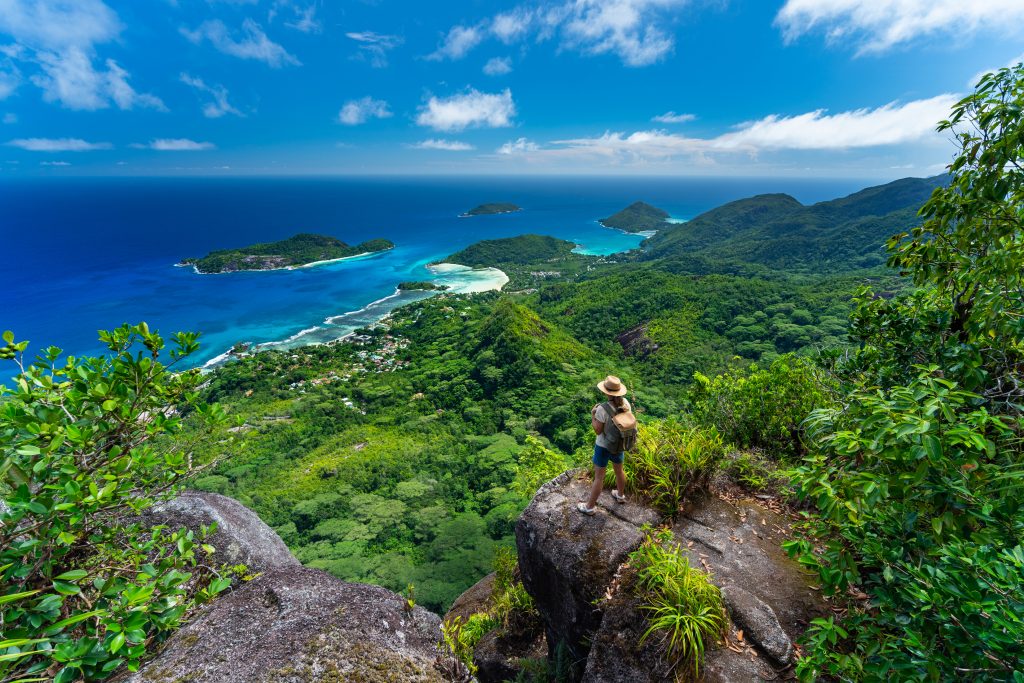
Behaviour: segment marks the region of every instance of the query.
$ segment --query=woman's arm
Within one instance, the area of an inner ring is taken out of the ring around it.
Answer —
[[[598,420],[596,416],[596,412],[599,406],[600,405],[595,405],[592,411],[592,427],[595,434],[600,435],[603,433],[604,423]]]

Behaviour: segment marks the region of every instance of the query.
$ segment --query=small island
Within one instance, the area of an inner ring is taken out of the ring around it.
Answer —
[[[656,231],[664,228],[670,217],[668,212],[641,201],[638,201],[611,216],[598,221],[601,225],[631,233],[638,233]]]
[[[460,217],[470,217],[484,215],[490,215],[511,213],[521,211],[523,208],[511,203],[502,203],[488,203],[482,204],[460,215]]]
[[[450,286],[426,281],[406,281],[398,284],[397,289],[401,291],[444,291],[450,289]]]
[[[214,251],[201,258],[188,258],[175,265],[182,266],[192,266],[197,273],[206,274],[246,271],[261,271],[297,268],[388,250],[395,246],[391,241],[384,239],[373,239],[351,246],[336,238],[317,234],[302,233],[281,241],[255,244],[247,247]]]
[[[477,242],[464,249],[445,258],[444,262],[477,268],[484,267],[532,264],[570,257],[576,245],[571,242],[544,235],[528,234],[509,238],[496,239]]]

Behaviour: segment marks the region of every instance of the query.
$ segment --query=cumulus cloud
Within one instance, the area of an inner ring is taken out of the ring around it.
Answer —
[[[208,142],[199,142],[184,138],[177,138],[175,139],[155,139],[147,143],[133,146],[139,148],[146,148],[158,151],[201,151],[215,149],[215,144]]]
[[[349,32],[344,35],[358,43],[358,51],[355,58],[367,61],[375,68],[382,68],[388,65],[387,53],[404,42],[403,37],[396,35],[382,34],[371,31],[363,31],[361,32]]]
[[[281,45],[270,40],[259,25],[251,19],[247,18],[243,21],[240,39],[235,37],[222,20],[209,20],[202,23],[193,32],[182,27],[181,32],[190,42],[197,44],[207,40],[220,52],[243,59],[252,59],[264,62],[274,68],[290,65],[298,66],[302,63]]]
[[[471,127],[486,127],[495,128],[512,126],[512,119],[516,113],[511,91],[507,88],[499,93],[485,93],[472,89],[464,93],[445,98],[430,97],[426,104],[422,106],[416,120],[417,124],[442,131],[458,131]]]
[[[674,111],[665,112],[667,113],[652,117],[652,121],[656,122],[672,124],[684,123],[692,121],[696,119],[696,115],[687,113],[678,114]]]
[[[436,61],[450,60],[455,61],[463,57],[486,37],[486,32],[483,24],[476,26],[463,26],[459,25],[452,27],[436,50],[425,57],[429,60]]]
[[[614,54],[627,66],[644,66],[660,61],[674,50],[674,37],[663,28],[669,21],[669,12],[689,4],[690,0],[571,0],[567,2],[534,8],[522,5],[471,26],[458,25],[451,29],[439,48],[428,59],[459,59],[486,38],[494,38],[506,44],[524,40],[532,35],[539,41],[558,36],[561,49],[575,50],[587,55]]]
[[[534,19],[534,12],[520,7],[508,12],[499,14],[492,19],[490,27],[493,34],[504,43],[509,44],[526,36],[532,26]]]
[[[60,0],[0,0],[0,32],[12,36],[16,43],[0,49],[6,58],[0,62],[0,96],[20,83],[20,73],[13,60],[26,63],[38,71],[31,76],[31,82],[43,90],[44,99],[72,109],[94,110],[105,108],[113,104],[122,109],[144,107],[165,110],[163,102],[157,96],[138,92],[130,85],[128,72],[112,59],[105,60],[104,68],[96,68],[96,46],[117,39],[123,27],[115,12],[100,0],[79,0],[73,3]]]
[[[202,94],[208,95],[212,100],[203,104],[203,114],[208,118],[219,118],[227,114],[232,114],[242,117],[243,113],[229,103],[227,89],[221,85],[208,85],[201,78],[195,77],[183,72],[179,77],[180,81]]]
[[[410,145],[410,147],[417,149],[439,150],[450,151],[468,151],[476,148],[472,145],[461,141],[442,139],[428,139]]]
[[[513,141],[506,142],[495,151],[499,154],[509,155],[526,152],[538,151],[540,148],[537,144],[524,137],[521,137]]]
[[[860,53],[882,52],[920,37],[941,34],[969,35],[981,30],[1018,30],[1024,21],[1024,4],[1018,0],[990,0],[976,1],[954,0],[788,0],[774,20],[788,42],[806,34],[821,31],[831,42],[848,42],[856,45]]]
[[[390,118],[392,114],[386,101],[367,96],[359,99],[346,102],[341,109],[338,116],[339,122],[346,125],[359,125],[372,118]]]
[[[507,57],[501,58],[496,57],[489,60],[483,67],[483,72],[487,75],[495,76],[507,74],[512,71],[511,59]]]
[[[107,142],[90,142],[77,138],[25,138],[8,141],[7,145],[34,152],[79,152],[109,149],[113,146]]]

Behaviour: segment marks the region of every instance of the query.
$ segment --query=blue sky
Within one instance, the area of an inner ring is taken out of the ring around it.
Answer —
[[[48,175],[197,174],[657,174],[885,178],[938,173],[951,156],[951,144],[932,129],[980,73],[1024,58],[1024,0],[567,0],[559,2],[420,2],[388,0],[0,0],[0,177]]]

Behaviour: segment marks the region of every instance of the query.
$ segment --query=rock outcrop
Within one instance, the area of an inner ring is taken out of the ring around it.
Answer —
[[[606,493],[599,498],[599,512],[593,516],[581,515],[575,508],[577,502],[586,498],[590,486],[580,471],[567,472],[541,487],[516,524],[515,533],[522,581],[544,619],[548,645],[553,658],[556,648],[563,648],[578,671],[583,671],[589,649],[589,641],[601,624],[602,611],[596,604],[605,593],[619,567],[642,540],[641,525],[658,523],[661,517],[651,509],[630,503],[618,504]]]
[[[639,600],[620,584],[622,564],[643,539],[642,525],[660,523],[659,514],[640,504],[617,505],[607,494],[601,494],[599,511],[593,518],[579,514],[574,505],[586,495],[590,479],[575,471],[564,474],[543,486],[515,526],[523,581],[545,621],[550,658],[554,659],[559,642],[575,663],[574,679],[589,683],[660,682],[673,679],[670,665],[659,659],[655,636],[639,643],[648,626]],[[673,522],[673,533],[695,567],[706,570],[721,589],[731,621],[728,640],[714,646],[706,655],[702,669],[705,682],[734,683],[774,679],[792,661],[793,639],[805,629],[810,619],[825,613],[826,607],[796,563],[786,556],[779,545],[787,530],[787,519],[754,502],[709,496]]]
[[[281,538],[252,511],[234,499],[215,493],[186,491],[177,497],[159,504],[147,511],[144,518],[148,524],[156,525],[161,524],[173,528],[183,527],[194,530],[216,523],[216,531],[207,541],[216,548],[212,559],[218,564],[231,566],[245,564],[251,574],[274,569],[300,566]]]
[[[434,667],[440,633],[440,617],[418,606],[409,610],[403,598],[381,587],[343,582],[322,571],[303,567],[289,555],[282,541],[250,511],[234,501],[214,494],[188,493],[151,514],[151,521],[194,528],[216,519],[220,525],[213,541],[229,563],[242,563],[263,573],[204,607],[179,629],[137,673],[124,673],[114,679],[118,683],[235,683],[337,681],[441,683],[447,679]]]

